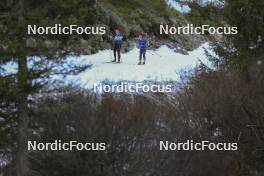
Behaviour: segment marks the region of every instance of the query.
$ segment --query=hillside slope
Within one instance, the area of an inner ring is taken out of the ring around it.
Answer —
[[[188,50],[192,50],[198,47],[207,40],[204,36],[194,35],[169,35],[163,36],[159,34],[159,29],[160,24],[167,24],[171,26],[185,26],[188,22],[184,16],[184,15],[169,6],[169,4],[164,0],[147,0],[143,1],[137,0],[131,1],[125,0],[121,1],[111,0],[103,0],[101,1],[97,1],[97,6],[96,4],[99,19],[98,20],[101,24],[107,26],[108,30],[107,36],[103,36],[102,38],[97,40],[93,45],[96,49],[107,49],[111,47],[111,39],[112,33],[114,29],[119,28],[128,41],[125,44],[125,49],[126,51],[130,49],[130,41],[132,41],[137,34],[143,32],[147,34],[151,40],[152,47],[157,48],[164,44],[172,43],[172,47],[177,47],[179,46]]]

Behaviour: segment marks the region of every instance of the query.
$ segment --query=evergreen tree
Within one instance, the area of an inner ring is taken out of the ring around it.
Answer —
[[[72,24],[83,26],[93,25],[97,23],[96,12],[96,0],[56,0],[52,1],[34,0],[4,0],[0,2],[0,60],[0,99],[1,103],[0,112],[1,117],[5,117],[10,120],[10,115],[13,114],[14,130],[17,137],[16,144],[17,151],[16,156],[16,175],[21,176],[26,176],[29,172],[27,156],[27,149],[28,131],[30,119],[29,117],[28,96],[33,93],[46,83],[43,78],[62,70],[55,70],[59,64],[63,65],[65,57],[71,54],[78,54],[82,52],[78,46],[81,40],[89,40],[91,37],[87,35],[37,35],[31,36],[27,34],[27,25],[48,26],[52,26],[57,23],[66,26]],[[18,73],[10,74],[3,69],[3,65],[12,62],[18,65]],[[12,109],[11,114],[7,113],[6,109]],[[64,74],[71,70],[64,71]]]
[[[219,58],[212,57],[213,61],[222,68],[229,68],[238,70],[242,72],[246,75],[248,74],[248,67],[256,62],[260,63],[264,60],[263,56],[264,50],[264,10],[263,12],[264,5],[264,1],[237,0],[239,1],[226,0],[225,5],[223,9],[223,14],[225,22],[230,26],[238,27],[238,35],[228,35],[224,36],[224,41],[220,44],[214,44],[214,49],[219,57]]]

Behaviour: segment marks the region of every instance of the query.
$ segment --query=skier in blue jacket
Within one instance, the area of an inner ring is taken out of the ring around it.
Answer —
[[[139,61],[138,65],[144,64],[142,65],[144,65],[146,61],[146,51],[148,46],[148,42],[146,38],[142,36],[144,35],[142,34],[140,34],[138,38],[138,41],[137,46],[139,49]],[[143,58],[143,62],[141,62],[142,60],[142,56]]]
[[[119,30],[117,28],[115,31],[115,34],[113,38],[114,42],[114,51],[113,49],[114,53],[114,60],[111,62],[116,62],[117,60],[116,56],[117,58],[118,56],[118,63],[120,63],[121,55],[121,49],[123,41],[123,36],[121,35]]]

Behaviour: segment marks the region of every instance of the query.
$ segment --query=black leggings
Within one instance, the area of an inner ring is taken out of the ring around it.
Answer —
[[[143,56],[143,60],[145,63],[146,59],[146,49],[140,49],[140,62],[142,59]]]
[[[114,47],[114,58],[116,62],[116,52],[118,56],[118,61],[120,61],[121,56],[120,51],[121,53],[121,44],[115,44]]]

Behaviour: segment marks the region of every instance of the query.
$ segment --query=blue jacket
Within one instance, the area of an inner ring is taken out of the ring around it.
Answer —
[[[138,40],[138,45],[140,49],[147,49],[148,45],[148,41],[146,39],[142,38],[143,39]]]
[[[123,36],[119,35],[115,35],[114,38],[114,43],[117,44],[122,44],[123,40]]]

